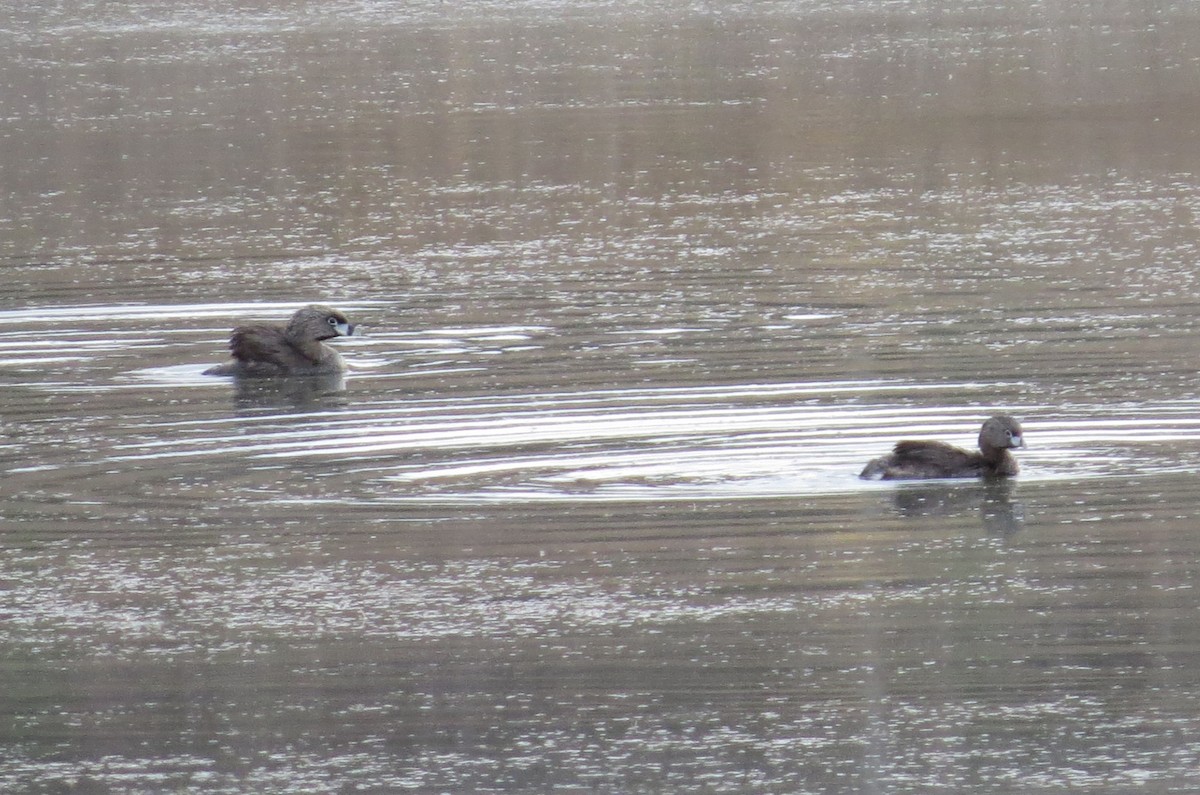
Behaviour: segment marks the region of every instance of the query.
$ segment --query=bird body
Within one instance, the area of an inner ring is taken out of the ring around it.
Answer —
[[[940,442],[907,440],[898,442],[890,454],[873,460],[867,464],[859,476],[865,479],[918,479],[949,478],[1014,477],[1019,471],[1018,462],[1009,450],[1024,447],[1021,425],[1014,419],[1006,415],[998,415],[987,419],[979,433],[979,452],[969,451]]]
[[[353,335],[354,327],[341,312],[325,305],[309,305],[296,311],[286,325],[258,323],[239,326],[231,334],[229,346],[233,361],[212,367],[203,372],[208,375],[251,377],[335,375],[345,371],[345,364],[340,354],[323,341],[337,337]]]

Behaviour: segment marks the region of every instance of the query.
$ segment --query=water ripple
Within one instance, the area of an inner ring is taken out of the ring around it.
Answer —
[[[849,381],[495,395],[441,400],[382,401],[337,410],[135,423],[129,427],[131,439],[113,445],[107,461],[127,465],[186,466],[188,461],[241,461],[248,472],[315,464],[308,477],[336,479],[340,486],[317,497],[281,483],[281,501],[380,501],[495,502],[759,498],[889,488],[859,481],[855,474],[866,460],[884,452],[899,438],[932,438],[972,447],[979,423],[992,409],[972,404],[971,398],[988,385]],[[1200,416],[1191,400],[1140,406],[1016,407],[1026,424],[1030,448],[1020,453],[1024,480],[1075,479],[1179,471],[1195,466]],[[883,402],[935,390],[940,395],[959,393],[965,398],[952,408]]]

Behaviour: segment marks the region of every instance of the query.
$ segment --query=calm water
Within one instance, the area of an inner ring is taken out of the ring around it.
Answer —
[[[1138,2],[602,2],[22,3],[0,0],[0,694],[0,791],[229,793],[570,791],[888,793],[1193,792],[1200,788],[1200,378],[1195,357],[1200,301],[1200,10],[1189,2]],[[314,299],[342,307],[366,334],[337,343],[353,369],[344,383],[236,384],[202,376],[238,320],[277,320]],[[982,418],[998,409],[1023,418],[1029,444],[1017,482],[886,484],[859,482],[857,469],[902,436],[971,444]]]

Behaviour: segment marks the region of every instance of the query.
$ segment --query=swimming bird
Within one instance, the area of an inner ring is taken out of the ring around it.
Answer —
[[[865,479],[919,479],[942,478],[1009,477],[1017,475],[1019,469],[1017,459],[1008,451],[1025,446],[1021,427],[1018,421],[1007,415],[996,415],[984,422],[978,438],[979,452],[972,452],[937,441],[901,441],[896,444],[892,453],[869,462],[859,475]]]
[[[346,365],[340,354],[323,341],[341,336],[352,336],[355,328],[341,312],[328,306],[313,304],[297,310],[286,324],[252,324],[235,327],[228,345],[234,360],[203,371],[207,375],[253,377],[325,375],[343,373]]]

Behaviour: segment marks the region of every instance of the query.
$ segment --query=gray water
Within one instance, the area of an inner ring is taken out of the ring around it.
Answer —
[[[1196,363],[1200,244],[1200,9],[1187,2],[648,2],[0,3],[0,790],[7,792],[236,793],[569,791],[863,793],[1193,792],[1200,788],[1200,487],[1200,375]],[[238,321],[279,320],[310,300],[340,306],[366,333],[335,343],[352,367],[345,381],[243,384],[203,376]],[[861,464],[907,436],[971,445],[982,418],[997,410],[1021,417],[1029,445],[1015,482],[883,484],[857,480]]]

